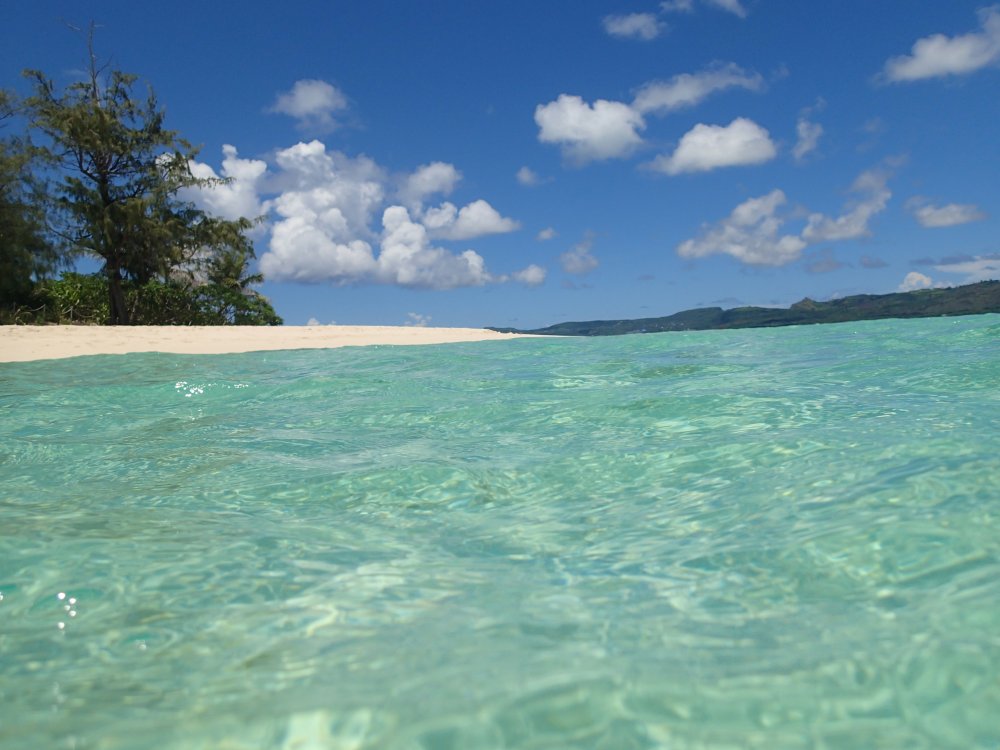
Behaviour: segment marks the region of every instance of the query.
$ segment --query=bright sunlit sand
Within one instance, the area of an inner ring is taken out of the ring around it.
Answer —
[[[217,354],[277,350],[332,348],[347,346],[434,344],[517,338],[517,334],[506,334],[478,328],[443,328],[392,326],[138,326],[119,327],[86,326],[0,326],[0,362],[10,362],[65,358],[85,355],[154,352],[186,354]]]

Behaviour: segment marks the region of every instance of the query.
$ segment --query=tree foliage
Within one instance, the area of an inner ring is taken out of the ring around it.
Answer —
[[[50,247],[56,247],[64,259],[84,255],[99,259],[107,298],[107,321],[112,324],[147,323],[158,316],[141,301],[155,293],[187,293],[197,314],[179,316],[189,323],[210,308],[219,323],[281,323],[266,299],[251,289],[263,279],[246,271],[255,251],[247,235],[253,223],[246,219],[231,221],[210,216],[180,197],[184,189],[209,186],[220,181],[195,178],[189,166],[198,151],[164,124],[164,115],[151,88],[143,99],[135,95],[136,76],[116,70],[101,70],[91,49],[89,76],[61,90],[41,71],[25,71],[34,91],[23,103],[31,130],[41,138],[42,151],[58,175],[51,188],[48,216]],[[134,290],[146,287],[151,291],[144,296]]]
[[[34,279],[42,278],[54,272],[60,266],[60,255],[46,239],[43,204],[44,193],[34,176],[33,162],[38,157],[24,140],[12,137],[0,138],[0,301],[23,302],[30,296]],[[17,105],[14,95],[0,89],[0,122],[8,120],[16,113]]]
[[[210,283],[194,286],[175,280],[166,281],[155,279],[143,284],[127,280],[122,283],[123,299],[130,318],[135,324],[152,325],[280,325],[282,321],[261,295],[244,293],[230,286]],[[0,310],[0,322],[11,324],[105,324],[109,317],[109,298],[107,277],[102,274],[63,273],[60,278],[44,280],[36,284],[21,305],[5,311]]]

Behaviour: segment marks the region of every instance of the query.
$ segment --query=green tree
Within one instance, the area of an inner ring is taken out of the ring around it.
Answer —
[[[34,282],[52,273],[61,265],[59,252],[46,238],[43,186],[34,178],[36,155],[23,139],[9,137],[0,139],[0,308],[7,309],[29,302]],[[0,89],[0,123],[15,115],[17,104],[12,94]]]
[[[239,325],[263,324],[270,325],[282,324],[282,320],[275,312],[266,298],[252,288],[263,281],[263,277],[260,273],[249,274],[250,247],[241,248],[235,244],[214,255],[207,268],[207,280],[215,304],[213,306],[219,315],[227,322]]]
[[[132,95],[137,77],[117,70],[100,70],[91,47],[89,76],[61,91],[40,71],[26,71],[35,92],[25,102],[32,128],[45,136],[45,145],[63,175],[55,190],[54,225],[69,251],[101,258],[108,288],[110,324],[127,324],[132,320],[124,291],[129,282],[144,284],[154,279],[170,280],[179,270],[189,269],[220,252],[240,252],[247,261],[254,256],[252,246],[244,234],[251,224],[244,220],[233,222],[211,217],[178,197],[184,188],[212,185],[218,181],[195,178],[188,165],[198,152],[175,132],[164,127],[164,115],[151,88],[143,101]]]

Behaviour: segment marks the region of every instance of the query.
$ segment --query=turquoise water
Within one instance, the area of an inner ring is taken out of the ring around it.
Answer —
[[[480,748],[997,748],[1000,737],[1000,315],[794,328],[208,356],[128,355],[0,366],[0,748],[219,748],[469,750]]]

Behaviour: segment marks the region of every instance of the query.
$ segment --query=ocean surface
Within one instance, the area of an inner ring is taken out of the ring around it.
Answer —
[[[1000,748],[1000,315],[770,329],[205,356],[133,355],[0,365],[0,741],[3,750],[64,748],[477,750],[481,748],[846,748]]]

